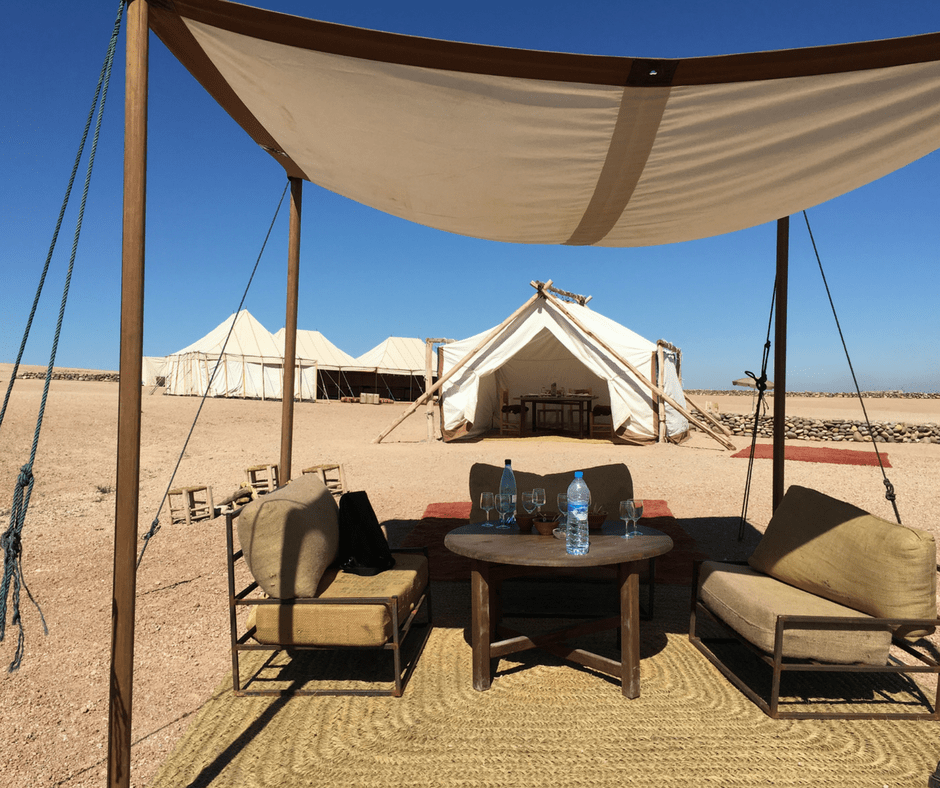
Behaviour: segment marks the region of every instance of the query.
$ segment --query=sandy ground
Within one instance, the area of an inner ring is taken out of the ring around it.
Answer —
[[[20,671],[0,674],[0,761],[6,786],[99,786],[105,782],[117,406],[117,384],[54,381],[34,469],[36,481],[24,534],[23,566],[26,581],[50,628],[44,637],[36,610],[24,594],[21,601],[26,630],[26,654]],[[753,528],[745,545],[736,542],[747,464],[700,434],[682,446],[627,447],[577,441],[491,440],[461,445],[427,441],[424,413],[411,417],[380,445],[371,441],[405,409],[400,405],[301,403],[295,408],[294,471],[319,462],[343,462],[350,489],[366,489],[381,520],[416,519],[431,502],[468,500],[468,470],[475,461],[498,463],[509,456],[517,469],[548,472],[622,461],[630,467],[638,497],[665,499],[701,545],[716,558],[745,554],[770,518],[771,462],[757,461],[748,516]],[[230,670],[222,520],[173,526],[164,508],[161,530],[148,548],[138,575],[131,784],[146,786],[198,708]],[[218,499],[237,488],[248,465],[279,460],[281,403],[213,399],[206,404],[173,485],[210,484]],[[154,518],[200,401],[145,393],[143,399],[140,496],[140,533]],[[904,523],[936,532],[940,445],[885,446]],[[878,468],[791,462],[786,481],[811,486],[893,520]],[[18,381],[1,433],[0,482],[5,486],[0,511],[6,525],[16,476],[29,455],[42,388],[41,381]],[[867,403],[871,419],[934,424],[940,420],[940,400],[872,400]],[[788,409],[795,415],[859,418],[860,408],[852,399],[794,399]],[[708,397],[726,412],[750,412],[750,397]],[[0,664],[10,664],[18,634],[8,616],[5,640],[0,645]],[[0,384],[6,389],[10,365],[0,365]]]

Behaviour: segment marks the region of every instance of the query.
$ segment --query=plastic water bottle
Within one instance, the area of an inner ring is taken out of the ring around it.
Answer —
[[[590,499],[589,489],[583,479],[582,471],[577,471],[573,480],[567,490],[567,504],[568,508],[566,538],[566,549],[568,554],[575,555],[583,555],[589,552],[589,537],[588,514]]]
[[[510,459],[506,459],[499,490],[500,494],[508,494],[512,503],[512,507],[510,512],[506,519],[506,523],[515,523],[516,519],[516,484],[512,468]]]

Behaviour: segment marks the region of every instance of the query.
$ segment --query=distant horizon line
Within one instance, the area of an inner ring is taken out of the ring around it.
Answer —
[[[692,394],[703,395],[721,395],[752,396],[756,394],[755,389],[748,387],[730,388],[683,386],[683,390]],[[923,397],[928,398],[940,398],[940,389],[913,391],[897,388],[895,389],[870,389],[861,391],[861,395],[901,395],[905,398]],[[813,395],[821,395],[854,397],[859,394],[853,390],[834,391],[821,389],[791,389],[786,392],[788,396]],[[119,375],[119,370],[100,369],[67,366],[53,366],[53,373],[70,373]],[[24,364],[20,363],[19,372],[27,371],[34,374],[38,372],[44,373],[49,365]],[[0,361],[0,367],[6,366],[13,367],[14,361]],[[771,388],[765,393],[772,397],[774,392]]]

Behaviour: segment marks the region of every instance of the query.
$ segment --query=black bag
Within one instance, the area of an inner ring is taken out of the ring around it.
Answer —
[[[395,560],[390,551],[387,540],[381,528],[365,491],[343,493],[340,499],[339,508],[339,544],[337,561],[343,571],[363,575],[374,575],[395,566]]]

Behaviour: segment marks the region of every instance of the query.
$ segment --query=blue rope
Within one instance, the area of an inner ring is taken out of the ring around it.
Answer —
[[[0,415],[1,424],[48,270],[79,163],[83,153],[96,104],[98,109],[95,127],[68,267],[35,430],[29,460],[21,469],[14,492],[8,529],[0,539],[0,546],[4,552],[2,581],[0,581],[0,643],[5,638],[7,602],[12,587],[12,608],[11,624],[19,627],[17,646],[14,657],[9,667],[10,672],[17,670],[21,664],[25,647],[25,638],[19,603],[21,585],[38,610],[45,635],[48,628],[41,609],[26,585],[22,570],[22,533],[35,480],[33,470],[51,380],[79,241],[113,63],[125,2],[121,0],[89,115],[61,209],[21,346]]]
[[[231,325],[221,348],[218,359],[211,374],[196,414],[167,485],[166,489],[149,528],[142,538],[144,543],[137,560],[138,569],[150,540],[160,529],[159,515],[166,501],[182,460],[194,431],[197,422],[210,391],[212,384],[224,358],[226,348],[241,310],[243,306],[281,208],[290,183],[289,179],[284,188],[244,291]]]

